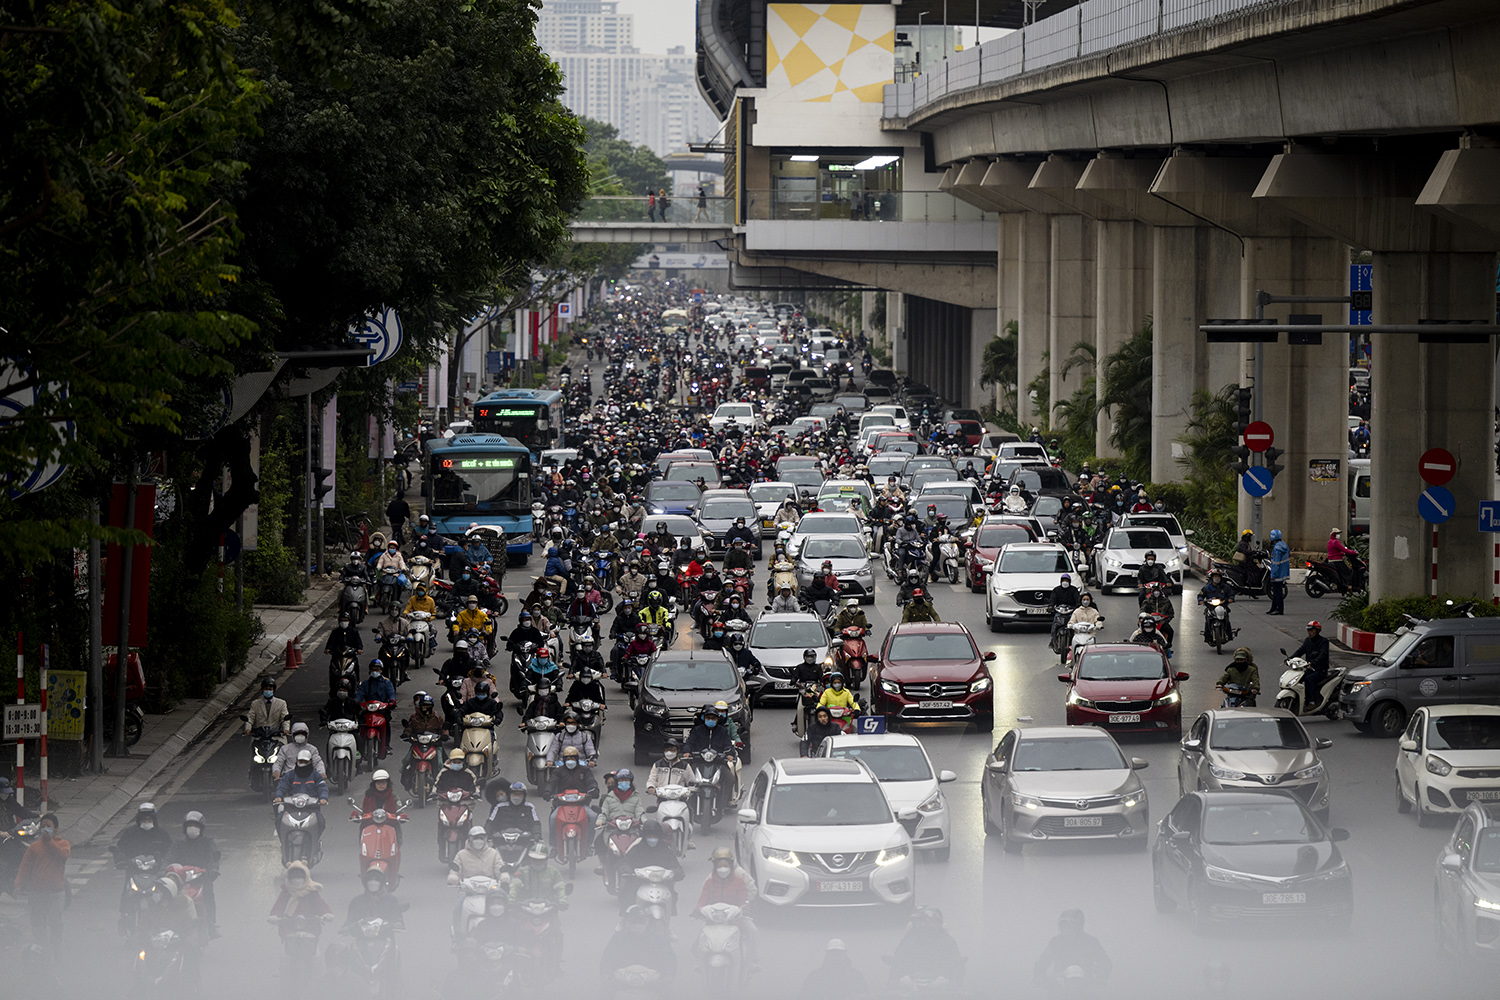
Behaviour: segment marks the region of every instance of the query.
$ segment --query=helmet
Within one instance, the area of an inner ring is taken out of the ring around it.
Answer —
[[[549,647],[543,646],[536,650],[535,655],[541,659],[549,659],[551,654]]]
[[[922,588],[918,587],[913,589],[912,596],[913,598],[925,596]]]
[[[850,597],[844,603],[845,608],[857,608],[859,604],[858,598]]]
[[[734,862],[735,858],[733,849],[728,847],[721,847],[714,850],[711,856],[711,862],[715,862],[723,860]]]
[[[913,920],[928,923],[937,927],[942,927],[944,918],[942,912],[938,907],[924,906],[916,909],[913,913]]]
[[[726,701],[721,699],[715,702],[713,707],[723,714],[727,713],[729,707]]]
[[[546,861],[551,856],[548,848],[544,843],[536,842],[528,850],[526,855],[528,859]]]
[[[1156,559],[1158,554],[1153,550],[1148,550],[1145,554],[1145,559]]]
[[[623,768],[615,772],[617,781],[626,780],[628,781],[633,780],[633,772],[627,768]]]
[[[1239,647],[1234,650],[1233,658],[1234,662],[1249,662],[1252,658],[1251,651],[1246,647]]]
[[[431,709],[434,705],[434,700],[429,694],[420,694],[417,700],[420,707]]]
[[[1253,535],[1253,531],[1249,529],[1245,529],[1241,531],[1241,538]]]
[[[509,791],[514,792],[519,791],[524,795],[526,791],[526,786],[524,782],[516,781],[509,786]]]
[[[1316,630],[1321,631],[1321,625],[1319,621],[1315,620],[1312,620],[1307,623],[1306,628],[1308,630]]]
[[[1282,532],[1278,529],[1272,529],[1269,534],[1270,540],[1274,542],[1282,539]]]
[[[200,829],[204,827],[204,818],[201,812],[195,810],[187,813],[184,818],[183,824],[185,829],[189,825],[197,825]]]
[[[456,747],[449,752],[448,757],[448,761],[463,761],[465,758],[465,752],[460,748]]]
[[[580,757],[579,747],[573,746],[569,746],[562,749],[560,756],[564,758],[576,758]]]
[[[312,750],[309,748],[304,748],[297,753],[296,758],[296,764],[301,764],[306,763],[310,764],[312,760]]]
[[[388,781],[390,777],[389,772],[383,769],[375,771],[372,775],[372,782]]]
[[[803,661],[809,663],[816,662],[817,656],[816,652],[813,648],[808,648],[803,651],[802,655]]]

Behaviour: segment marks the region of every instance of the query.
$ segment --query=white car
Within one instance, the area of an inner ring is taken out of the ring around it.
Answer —
[[[1114,527],[1107,532],[1103,541],[1094,546],[1092,572],[1101,592],[1107,594],[1120,587],[1134,588],[1138,586],[1137,575],[1144,563],[1147,552],[1154,552],[1158,563],[1164,569],[1173,593],[1182,593],[1185,560],[1166,531],[1157,527]]]
[[[740,427],[746,430],[760,429],[763,423],[752,404],[740,402],[724,402],[717,407],[709,422],[711,428],[715,431],[723,430],[732,420]]]
[[[912,842],[903,823],[917,820],[917,810],[894,811],[872,770],[857,761],[816,758],[771,759],[761,769],[750,788],[746,806],[738,811],[737,856],[753,877],[762,903],[773,907],[806,906],[902,906],[914,899],[916,871]]]
[[[864,537],[863,523],[852,513],[826,513],[820,512],[804,515],[789,537],[786,548],[788,555],[795,560],[804,540],[810,535],[851,535],[857,537]]]
[[[996,460],[1009,462],[1022,461],[1033,461],[1051,464],[1051,460],[1046,449],[1043,445],[1027,441],[1008,441],[999,445],[996,454]]]
[[[875,604],[875,573],[866,542],[862,535],[841,534],[837,535],[808,535],[799,546],[795,572],[799,588],[804,589],[811,585],[823,562],[829,562],[840,584],[839,599],[856,597],[864,604]]]
[[[894,425],[897,429],[910,431],[911,427],[910,420],[903,406],[893,404],[883,404],[872,407],[868,412],[872,414],[878,414],[882,413],[890,415],[894,421]]]
[[[1068,552],[1061,544],[1039,542],[1035,543],[1013,543],[1002,546],[988,570],[986,621],[991,632],[1001,632],[1006,624],[1015,623],[1051,624],[1051,593],[1065,575],[1077,576]]]
[[[956,781],[958,776],[951,770],[936,771],[920,740],[910,734],[880,734],[876,735],[837,735],[824,740],[819,752],[822,757],[857,760],[868,766],[880,783],[892,808],[898,810],[915,809],[920,816],[911,837],[917,850],[930,851],[937,860],[948,860],[951,849],[950,812],[941,785]]]
[[[1399,811],[1407,812],[1415,808],[1420,825],[1462,812],[1472,802],[1500,802],[1500,707],[1483,705],[1440,705],[1417,708],[1400,739],[1395,768]]]
[[[1147,513],[1134,513],[1123,516],[1120,526],[1145,526],[1162,528],[1166,532],[1181,555],[1185,558],[1188,553],[1188,539],[1193,535],[1193,531],[1183,529],[1174,514],[1165,512],[1151,512]]]
[[[761,519],[763,528],[774,527],[774,515],[788,497],[797,495],[797,486],[790,482],[777,480],[752,484],[748,489],[749,494],[756,507],[757,514]]]

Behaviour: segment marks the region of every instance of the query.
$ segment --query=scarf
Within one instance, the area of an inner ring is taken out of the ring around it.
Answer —
[[[288,867],[288,872],[294,869],[302,871],[306,880],[301,888],[294,889],[288,885],[284,885],[284,892],[289,896],[284,912],[285,916],[290,917],[295,915],[299,902],[308,895],[319,893],[323,887],[312,879],[309,870],[304,862],[299,860],[291,863]]]

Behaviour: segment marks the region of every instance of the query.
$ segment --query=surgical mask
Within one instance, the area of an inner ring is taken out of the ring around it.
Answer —
[[[54,829],[50,826],[43,826],[40,831],[43,838],[46,839],[51,839],[54,834]]]
[[[566,725],[565,728],[566,732],[570,734],[576,733],[578,730],[578,726],[574,725]]]
[[[365,888],[368,893],[378,893],[381,888],[381,883],[376,881],[370,881],[365,884]]]
[[[486,845],[486,841],[482,838],[473,838],[469,840],[468,845],[471,850],[475,852],[479,852],[483,851]]]
[[[714,871],[715,878],[726,879],[732,874],[732,868],[729,866],[715,866]]]
[[[652,837],[648,837],[644,840],[649,847],[656,847],[660,842],[659,838]]]
[[[148,832],[154,829],[155,825],[154,821],[146,820],[139,823],[139,827],[142,831],[146,831]]]
[[[669,750],[664,751],[664,758],[669,761],[676,759],[678,755],[677,751],[669,749]]]
[[[712,728],[716,726],[718,722],[718,720],[714,718],[708,718],[704,720],[706,727]]]
[[[1155,560],[1154,556],[1146,559],[1146,563],[1149,565],[1154,564],[1156,560]]]
[[[578,765],[577,759],[571,758],[564,762],[566,767],[570,769],[575,769]]]
[[[201,836],[202,830],[195,826],[188,826],[185,831],[185,836],[189,839],[196,839]]]
[[[461,576],[463,580],[467,580],[471,579],[470,573],[465,573]]]
[[[459,761],[455,761],[448,764],[448,769],[455,772],[461,770],[463,766],[463,763]]]
[[[630,781],[620,781],[616,783],[618,791],[626,792],[630,791],[632,784]]]
[[[1090,599],[1084,598],[1080,604],[1084,607],[1089,607],[1093,604]]]
[[[524,804],[525,800],[524,796],[514,795],[509,797],[510,804],[514,806],[520,806]]]
[[[294,735],[293,741],[298,744],[305,744],[307,740],[306,734],[299,733]]]
[[[843,682],[838,680],[834,680],[831,685],[834,690],[841,690],[843,687]]]
[[[382,672],[379,670],[372,670],[369,675],[371,679],[380,679],[382,676]]]
[[[487,911],[488,915],[492,917],[500,917],[504,915],[505,911],[505,906],[497,904],[488,908]]]
[[[271,701],[274,697],[274,690],[262,690],[262,697],[267,701]]]

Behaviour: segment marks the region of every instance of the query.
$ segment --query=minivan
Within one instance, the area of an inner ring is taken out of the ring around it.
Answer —
[[[1400,633],[1392,644],[1366,665],[1352,669],[1346,677],[1340,697],[1340,708],[1359,731],[1391,739],[1401,734],[1412,712],[1423,706],[1454,704],[1500,704],[1500,618],[1454,618],[1427,621]]]
[[[1349,459],[1347,482],[1349,521],[1349,529],[1352,534],[1368,534],[1371,502],[1371,459]]]

